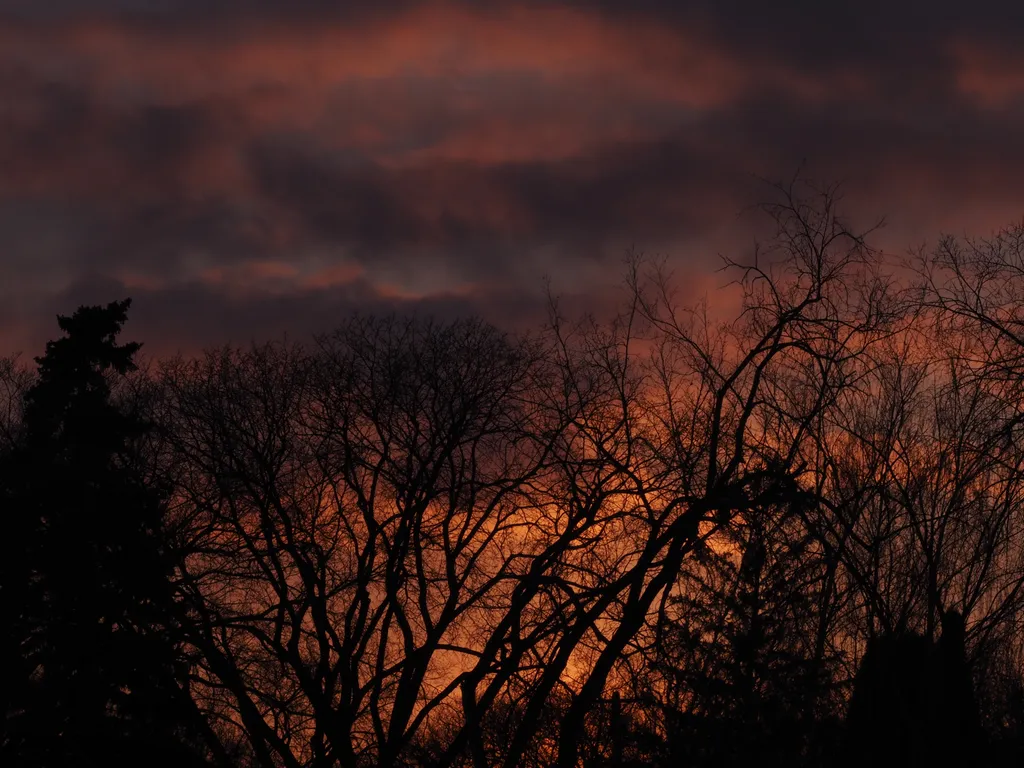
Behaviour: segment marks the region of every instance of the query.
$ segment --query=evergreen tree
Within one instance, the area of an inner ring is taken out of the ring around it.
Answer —
[[[148,427],[141,418],[118,406],[111,388],[134,370],[139,343],[116,343],[131,300],[84,308],[57,320],[65,337],[49,342],[38,363],[38,378],[25,396],[22,433],[2,467],[4,522],[13,544],[0,574],[0,602],[5,618],[3,672],[7,686],[6,719],[2,750],[11,764],[48,766],[110,764],[111,760],[144,759],[149,763],[184,765],[197,757],[182,741],[187,713],[173,637],[173,602],[167,557],[161,539],[163,493],[145,482],[136,467],[135,446]]]
[[[752,508],[712,547],[699,554],[701,564],[689,573],[681,595],[673,600],[679,618],[664,625],[658,665],[668,684],[669,738],[674,757],[693,765],[745,764],[768,753],[789,765],[816,764],[818,716],[828,719],[827,659],[814,659],[815,596],[809,587],[816,564],[806,551],[812,541],[794,516],[776,508]]]

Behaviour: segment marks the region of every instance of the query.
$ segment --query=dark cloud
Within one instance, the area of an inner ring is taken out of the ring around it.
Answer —
[[[468,162],[439,161],[423,167],[391,169],[368,162],[347,162],[292,142],[256,147],[250,157],[253,175],[263,195],[291,215],[302,219],[303,230],[320,238],[361,245],[384,256],[407,247],[421,246],[439,250],[458,249],[460,244],[496,238],[526,242],[544,238],[588,244],[609,236],[663,236],[671,232],[693,234],[707,224],[705,204],[717,195],[732,169],[716,165],[720,154],[680,138],[611,146],[586,156],[551,162],[516,162],[482,166]]]
[[[751,0],[541,2],[367,4],[126,0],[10,2],[0,7],[0,304],[5,308],[0,351],[39,342],[55,312],[132,293],[137,333],[161,349],[327,328],[344,312],[414,307],[444,315],[478,311],[507,324],[542,314],[541,277],[549,274],[582,300],[604,301],[626,247],[667,253],[685,267],[750,238],[753,225],[735,215],[763,192],[756,177],[785,178],[804,161],[814,177],[849,180],[850,207],[868,221],[883,213],[894,223],[885,246],[914,245],[949,228],[987,231],[1022,207],[1018,181],[1024,168],[1024,58],[1015,53],[1024,19],[1009,2],[902,4],[860,2],[768,4]]]
[[[339,287],[249,296],[227,294],[202,283],[187,283],[153,289],[132,288],[115,279],[98,275],[85,276],[37,307],[27,332],[21,337],[26,347],[18,351],[35,354],[56,327],[55,317],[76,306],[98,304],[130,296],[133,302],[130,333],[133,338],[145,340],[148,355],[158,357],[179,353],[193,354],[207,346],[230,343],[242,345],[287,336],[297,341],[311,342],[315,336],[331,331],[354,313],[383,315],[393,313],[427,316],[445,320],[474,315],[525,331],[535,330],[545,310],[544,296],[538,291],[522,292],[498,289],[466,296],[444,293],[416,299],[387,296],[362,279]],[[579,296],[569,295],[564,299],[573,310],[584,307]],[[168,334],[168,318],[174,318],[173,334]]]

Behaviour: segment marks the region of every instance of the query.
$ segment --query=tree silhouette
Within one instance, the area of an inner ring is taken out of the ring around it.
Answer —
[[[817,578],[821,565],[807,531],[798,525],[795,512],[771,508],[750,509],[717,544],[718,552],[709,547],[685,574],[682,594],[672,600],[662,626],[652,671],[666,683],[659,699],[666,712],[669,747],[686,765],[718,764],[727,752],[737,763],[754,759],[769,752],[788,765],[800,765],[803,754],[820,752],[825,745],[815,742],[814,721],[830,721],[830,659],[817,657],[815,640],[820,590]]]
[[[942,634],[936,644],[916,633],[905,631],[873,638],[869,644],[857,674],[848,717],[848,764],[902,767],[969,762],[983,763],[977,713],[964,654],[964,619],[957,611],[946,611],[942,617]]]
[[[116,343],[131,300],[84,308],[57,320],[64,337],[48,343],[38,362],[37,379],[25,394],[20,432],[2,467],[4,524],[17,546],[4,563],[0,588],[4,613],[4,673],[8,691],[3,751],[14,765],[90,765],[114,759],[146,756],[147,762],[185,765],[190,753],[174,734],[183,720],[182,696],[171,634],[173,604],[161,534],[162,495],[159,488],[145,485],[136,465],[136,441],[147,431],[144,420],[117,404],[114,391],[136,367],[133,358],[141,345]]]
[[[130,303],[84,308],[58,321],[63,337],[49,343],[34,375],[11,360],[0,360],[0,520],[7,545],[0,560],[0,765],[29,766],[138,764],[282,768],[484,768],[782,764],[794,766],[1009,762],[1024,751],[1024,376],[1024,228],[964,250],[950,240],[920,264],[916,286],[888,274],[890,264],[837,215],[835,191],[794,184],[770,207],[777,233],[748,262],[726,261],[740,304],[720,321],[703,303],[682,304],[664,264],[636,258],[627,266],[627,303],[611,321],[564,319],[555,301],[541,334],[519,337],[477,320],[355,317],[309,346],[286,342],[222,349],[137,371],[138,344],[118,342]]]

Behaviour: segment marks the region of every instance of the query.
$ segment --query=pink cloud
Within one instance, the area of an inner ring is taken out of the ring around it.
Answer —
[[[1019,51],[985,45],[972,41],[958,40],[949,47],[956,66],[955,83],[958,91],[984,108],[1002,108],[1024,97],[1024,56]]]

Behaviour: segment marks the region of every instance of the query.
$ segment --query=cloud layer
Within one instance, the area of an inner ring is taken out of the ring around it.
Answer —
[[[709,2],[399,2],[377,11],[338,10],[338,3],[310,2],[284,13],[279,2],[216,3],[127,0],[36,2],[12,0],[0,14],[0,352],[38,350],[55,312],[131,294],[136,299],[132,329],[156,351],[325,329],[352,310],[412,309],[443,314],[479,312],[502,324],[530,324],[541,310],[543,276],[581,305],[603,303],[618,282],[621,258],[627,247],[667,254],[685,270],[701,271],[716,251],[742,247],[757,224],[736,215],[764,191],[754,177],[784,178],[805,160],[814,177],[848,180],[850,210],[867,221],[886,214],[885,246],[899,250],[951,230],[987,233],[1023,212],[1024,57],[1015,50],[1024,28],[1010,3],[932,3],[925,15],[879,3],[790,3],[781,9],[748,0]]]

